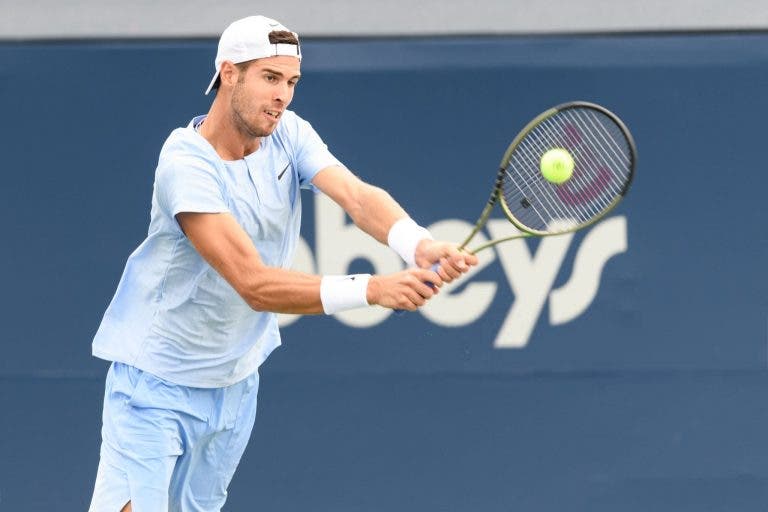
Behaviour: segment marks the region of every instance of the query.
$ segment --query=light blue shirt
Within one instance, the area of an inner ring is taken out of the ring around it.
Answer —
[[[262,139],[259,150],[238,161],[224,161],[195,128],[205,117],[196,117],[187,127],[174,130],[163,146],[156,171],[148,236],[130,256],[114,297],[105,313],[93,343],[93,354],[99,358],[126,363],[177,384],[196,387],[223,387],[237,382],[252,374],[281,342],[275,313],[254,311],[218,273],[200,256],[180,229],[174,215],[181,212],[229,212],[247,232],[267,266],[290,267],[299,234],[301,211],[299,188],[312,188],[310,181],[320,169],[340,163],[329,151],[311,125],[290,111],[285,111],[274,133]]]

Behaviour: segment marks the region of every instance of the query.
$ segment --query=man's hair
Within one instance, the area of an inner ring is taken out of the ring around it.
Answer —
[[[273,31],[268,34],[270,44],[288,44],[299,45],[297,37],[291,31]],[[235,64],[240,72],[245,72],[253,61],[247,61],[241,63]],[[217,91],[221,82],[220,77],[218,77],[211,89]]]
[[[292,32],[288,31],[272,31],[269,35],[269,40],[271,44],[289,44],[298,45],[299,43],[297,37]]]

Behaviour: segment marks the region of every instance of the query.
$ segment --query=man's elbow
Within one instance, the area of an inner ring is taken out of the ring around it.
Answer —
[[[382,200],[391,199],[391,196],[384,190],[378,187],[368,184],[361,184],[360,190],[347,205],[345,210],[357,225],[360,220],[364,219],[368,211],[370,211],[373,205],[380,203]]]
[[[260,276],[256,275],[249,278],[241,278],[231,284],[235,290],[251,309],[258,312],[270,311],[270,304],[267,299],[268,295],[268,282]]]

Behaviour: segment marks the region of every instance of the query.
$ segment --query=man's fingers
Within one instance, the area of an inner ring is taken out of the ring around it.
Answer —
[[[452,280],[457,278],[461,275],[462,271],[456,264],[455,262],[448,258],[440,258],[440,265],[441,267],[449,277],[451,281]]]
[[[477,256],[468,252],[456,249],[452,251],[449,257],[454,267],[455,268],[463,273],[468,271],[471,266],[477,265],[478,261]]]
[[[479,261],[477,255],[467,252],[460,252],[463,257],[466,264],[470,266],[474,266],[478,264]]]
[[[431,284],[431,282],[422,282],[414,285],[413,290],[420,296],[426,299],[430,299],[431,298],[438,293],[439,288]]]
[[[437,265],[434,271],[426,268],[413,268],[391,276],[392,281],[389,290],[387,301],[388,307],[411,311],[415,311],[439,292],[439,288],[445,283],[449,283],[469,271],[470,267],[478,263],[477,256],[458,249],[455,245],[441,242],[430,242],[437,245],[430,247],[429,254],[425,254],[419,264],[425,266],[431,261]]]
[[[438,273],[434,271],[426,269],[413,269],[414,274],[418,281],[422,283],[429,283],[432,287],[437,288],[441,287],[443,284],[443,277]]]
[[[477,256],[452,247],[447,250],[446,256],[440,257],[437,263],[438,267],[436,271],[445,283],[449,283],[458,278],[464,273],[468,272],[471,266],[477,265],[478,261]]]
[[[425,304],[427,299],[422,293],[430,294],[431,293],[425,285],[426,290],[416,290],[412,289],[407,292],[408,297],[411,302],[417,307],[421,307]]]
[[[404,295],[403,296],[400,301],[398,301],[394,307],[394,309],[401,310],[411,311],[415,311],[418,309],[418,305],[413,302],[408,296]]]

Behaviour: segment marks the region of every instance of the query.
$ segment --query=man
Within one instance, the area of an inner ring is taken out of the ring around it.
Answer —
[[[275,313],[326,314],[371,305],[414,311],[437,293],[442,284],[454,279],[478,262],[474,256],[458,251],[453,244],[434,241],[426,230],[417,225],[387,193],[356,178],[328,150],[311,126],[288,109],[300,76],[301,52],[297,35],[270,18],[255,16],[236,21],[222,33],[215,63],[215,73],[207,92],[218,90],[208,114],[171,133],[161,152],[156,174],[148,236],[130,257],[115,295],[93,340],[93,355],[113,362],[106,380],[101,454],[91,511],[218,511],[224,505],[226,490],[247,443],[255,417],[259,366],[281,342]],[[396,250],[413,268],[390,275],[316,276],[288,270],[299,234],[301,188],[317,188],[342,206],[359,228]]]

